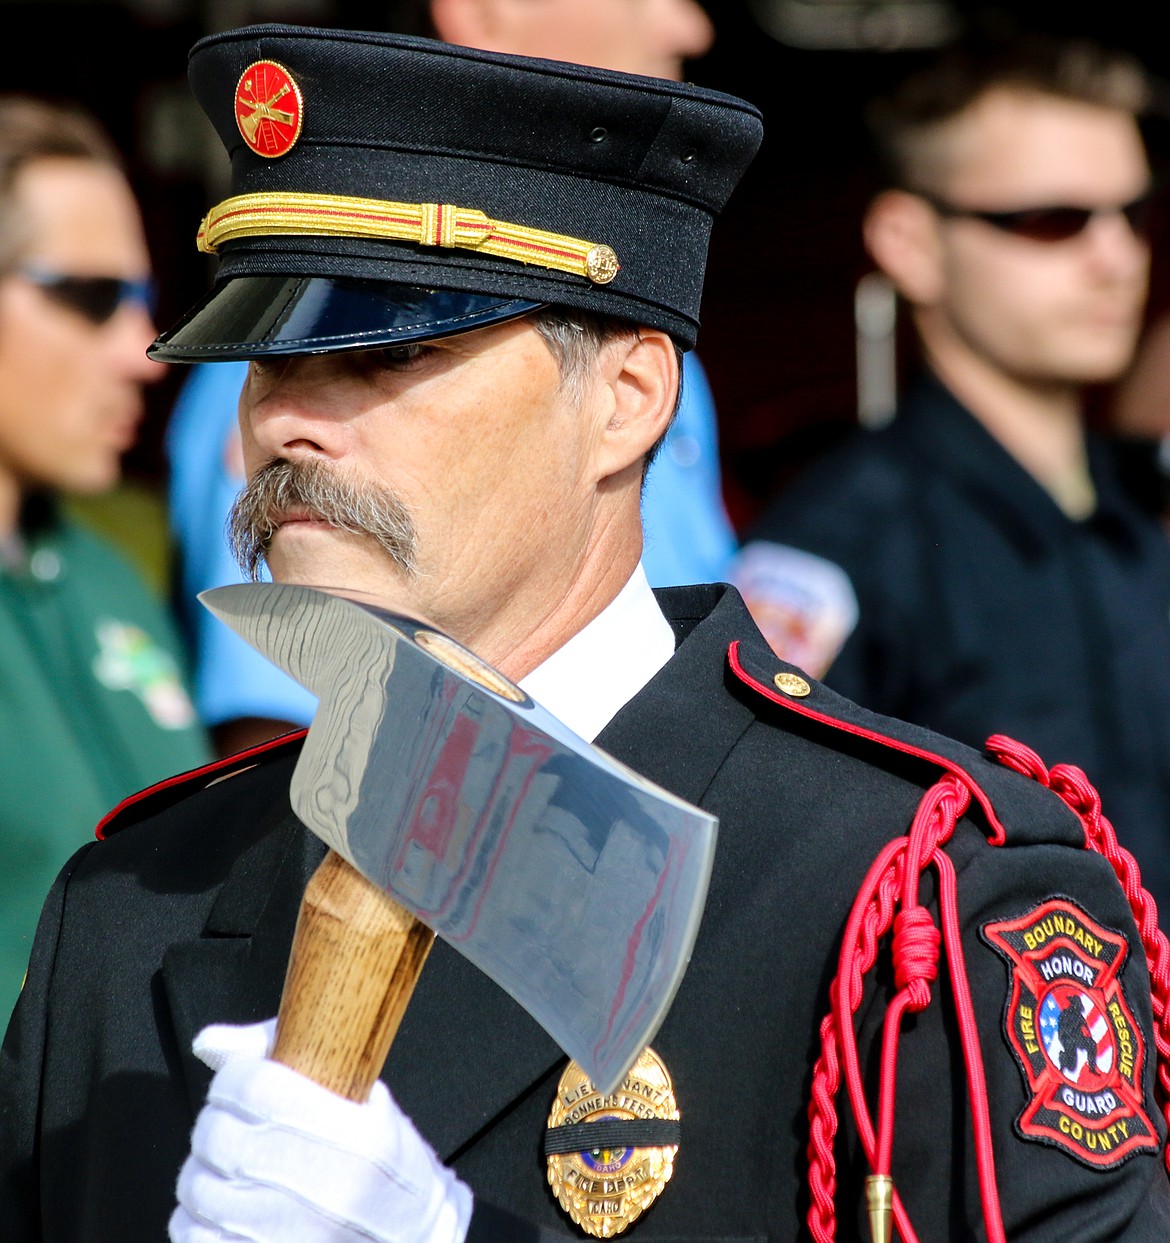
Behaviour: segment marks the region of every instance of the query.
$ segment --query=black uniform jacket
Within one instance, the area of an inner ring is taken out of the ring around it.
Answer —
[[[1159,521],[1125,493],[1111,444],[1090,436],[1088,448],[1098,507],[1090,518],[1075,522],[970,412],[932,376],[911,388],[890,427],[860,434],[809,469],[760,518],[749,538],[791,545],[834,562],[847,572],[858,601],[860,620],[823,680],[841,694],[881,713],[922,725],[977,747],[992,733],[1005,733],[1028,743],[1049,762],[1079,765],[1096,784],[1122,841],[1138,856],[1161,911],[1170,913],[1170,543]]]
[[[1145,961],[1123,894],[1105,860],[1084,850],[1081,823],[1054,794],[965,748],[923,730],[875,717],[817,685],[802,699],[776,690],[777,663],[732,590],[708,586],[659,593],[680,642],[674,657],[605,730],[598,745],[721,819],[716,867],[694,955],[674,1005],[653,1044],[672,1074],[683,1123],[673,1179],[627,1237],[663,1240],[790,1240],[806,1237],[805,1154],[810,1081],[838,946],[855,891],[883,844],[907,831],[923,792],[946,771],[962,772],[976,794],[947,851],[956,866],[963,941],[986,1070],[995,1151],[1008,1235],[1012,1240],[1170,1239],[1170,1192],[1161,1152],[1165,1132],[1154,1105],[1150,996]],[[162,1240],[176,1179],[211,1074],[188,1051],[204,1023],[253,1021],[275,1014],[301,891],[324,850],[291,815],[286,791],[299,747],[289,743],[252,758],[253,767],[210,784],[194,781],[144,797],[125,811],[106,840],[83,849],[64,870],[45,908],[28,980],[0,1061],[0,1236],[5,1243]],[[438,1152],[475,1191],[472,1239],[580,1238],[547,1189],[541,1138],[565,1057],[536,1024],[490,981],[440,942],[428,961],[383,1074],[397,1099]],[[1117,930],[1128,944],[1120,995],[1135,1017],[1127,1056],[1144,1056],[1136,1092],[1156,1138],[1112,1168],[1097,1168],[1055,1143],[1021,1137],[1015,1121],[1032,1098],[1006,1034],[1012,967],[980,934],[985,924],[1024,916],[1052,897],[1073,901],[1097,929]],[[900,1062],[894,1174],[922,1240],[982,1238],[963,1069],[945,982],[926,1011],[908,1022]],[[842,1123],[838,1237],[863,1235],[861,1168],[852,1126]],[[885,1007],[876,983],[857,1017],[867,1062]],[[1007,832],[1005,845],[988,845],[997,823]]]

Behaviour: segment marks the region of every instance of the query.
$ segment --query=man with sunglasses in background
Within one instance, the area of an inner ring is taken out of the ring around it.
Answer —
[[[177,638],[164,608],[123,554],[63,512],[61,494],[92,495],[113,488],[120,476],[120,457],[134,442],[143,413],[143,387],[164,372],[144,354],[153,337],[149,259],[137,205],[108,138],[91,118],[57,105],[13,96],[0,101],[0,736],[0,1010],[6,1017],[20,989],[44,892],[64,860],[85,841],[108,806],[146,783],[203,761],[207,750],[183,682]]]
[[[1152,181],[1138,123],[1147,90],[1142,71],[1128,59],[1078,41],[1028,37],[995,47],[957,47],[919,69],[872,109],[870,119],[887,180],[864,217],[865,245],[908,309],[926,365],[887,429],[863,433],[816,465],[775,501],[751,534],[732,574],[774,647],[862,704],[978,744],[997,731],[1022,739],[1050,762],[1084,767],[1164,911],[1170,909],[1170,548],[1156,522],[1138,509],[1121,488],[1109,448],[1085,432],[1086,386],[1116,379],[1131,358],[1143,316],[1150,252],[1144,229]]]

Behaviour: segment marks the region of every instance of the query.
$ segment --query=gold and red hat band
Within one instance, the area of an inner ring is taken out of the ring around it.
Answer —
[[[614,250],[609,246],[491,218],[477,209],[434,203],[415,204],[363,198],[291,192],[268,192],[239,195],[226,200],[207,212],[197,234],[198,249],[213,254],[225,243],[242,238],[282,235],[360,237],[466,249],[583,276],[595,284],[609,284],[621,268]]]

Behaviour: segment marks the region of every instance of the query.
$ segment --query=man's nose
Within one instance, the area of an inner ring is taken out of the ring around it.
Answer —
[[[341,394],[340,365],[331,355],[277,357],[251,362],[240,400],[240,419],[245,441],[251,439],[265,458],[294,458],[316,456],[339,457],[344,452],[349,433],[351,403]]]
[[[665,7],[673,38],[672,50],[683,60],[694,59],[708,51],[714,39],[714,27],[705,10],[694,0],[659,0]]]
[[[1143,232],[1136,231],[1124,211],[1118,210],[1095,214],[1086,225],[1085,239],[1091,250],[1091,255],[1099,267],[1126,276],[1140,274],[1147,269],[1150,256],[1149,242]]]

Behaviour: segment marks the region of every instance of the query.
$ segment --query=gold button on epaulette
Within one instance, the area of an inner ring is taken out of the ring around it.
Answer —
[[[796,674],[788,672],[780,672],[774,676],[774,683],[778,689],[788,695],[798,698],[808,696],[811,692],[811,687],[808,681]]]

